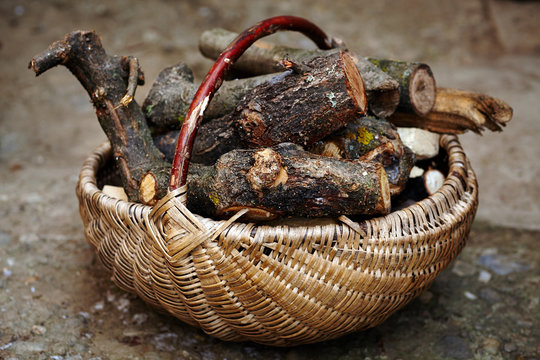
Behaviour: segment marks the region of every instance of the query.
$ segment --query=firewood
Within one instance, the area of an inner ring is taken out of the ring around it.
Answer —
[[[249,48],[243,55],[232,67],[243,73],[254,75],[273,73],[282,71],[281,60],[288,59],[296,63],[304,63],[316,57],[327,56],[332,53],[339,51],[338,49],[326,50],[317,49],[313,50],[299,49],[280,46],[261,41],[259,41]],[[394,112],[399,102],[399,83],[364,58],[355,56],[354,59],[365,85],[369,111],[379,117],[387,117]],[[237,34],[223,29],[214,29],[204,32],[201,36],[199,42],[199,48],[202,54],[211,59],[216,59],[224,48],[235,38]],[[334,46],[343,48],[343,45],[336,42]]]
[[[172,163],[175,154],[176,144],[179,134],[180,130],[170,130],[165,132],[154,134],[153,139],[154,144],[160,151],[164,156],[165,160]]]
[[[325,34],[323,30],[313,23],[305,19],[294,16],[276,16],[258,22],[241,33],[222,51],[200,85],[186,114],[186,118],[180,130],[171,169],[171,175],[169,183],[169,190],[173,191],[185,185],[187,181],[188,170],[194,142],[198,127],[202,120],[205,111],[209,103],[225,79],[230,69],[245,51],[258,40],[279,31],[287,30],[299,32],[311,39],[320,49],[332,49],[332,39]],[[356,89],[348,88],[354,91]]]
[[[250,148],[267,147],[283,142],[291,142],[304,146],[308,146],[328,135],[366,111],[366,99],[362,79],[349,54],[343,51],[324,57],[316,58],[305,64],[310,70],[306,73],[297,73],[291,70],[256,87],[241,100],[234,112],[204,124],[199,128],[192,153],[192,161],[210,164],[224,153],[236,148]]]
[[[387,177],[384,169],[379,163],[339,160],[310,153],[291,143],[283,143],[270,148],[242,150],[234,150],[224,155],[212,166],[192,164],[188,177],[188,207],[194,212],[214,217],[228,217],[243,209],[250,209],[243,219],[248,220],[270,220],[280,216],[294,216],[317,217],[364,214],[387,214],[390,209],[390,196]]]
[[[170,167],[153,143],[150,132],[141,109],[133,99],[137,85],[144,84],[144,77],[136,59],[128,56],[111,56],[106,53],[97,34],[92,31],[75,31],[66,35],[64,39],[51,44],[47,50],[33,58],[28,66],[38,75],[58,65],[64,65],[74,74],[88,93],[94,106],[100,124],[112,145],[114,158],[121,175],[123,186],[131,201],[142,201],[151,204],[166,193]],[[139,191],[140,183],[144,180],[154,182],[160,191],[156,192],[155,198],[141,198]]]
[[[412,128],[398,127],[397,130],[400,137],[404,145],[408,147],[414,154],[416,160],[423,160],[435,157],[439,152],[440,134],[417,128]]]
[[[415,178],[422,177],[425,172],[426,171],[422,168],[417,166],[413,166],[410,173],[409,177],[410,179]]]
[[[104,194],[105,194],[111,197],[119,199],[124,201],[128,201],[128,199],[127,195],[122,187],[109,185],[104,185],[102,190]]]
[[[461,134],[469,130],[479,134],[487,128],[492,131],[501,131],[504,126],[511,120],[513,113],[512,108],[502,100],[483,94],[447,88],[438,88],[437,93],[436,100],[432,111],[425,116],[421,117],[411,114],[397,112],[390,117],[390,121],[398,126],[409,127],[417,127],[439,133]]]
[[[397,111],[409,113],[414,113],[421,116],[428,114],[434,106],[436,95],[436,83],[430,67],[426,64],[415,62],[410,62],[371,58],[366,58],[368,60],[393,78],[399,82],[400,99]]]
[[[388,176],[392,196],[399,194],[404,188],[409,178],[409,174],[414,164],[414,155],[408,147],[403,144],[395,126],[385,120],[372,117],[359,117],[331,135],[313,145],[310,150],[315,153],[340,159],[353,160],[367,162],[377,162],[383,165]]]
[[[428,194],[431,195],[433,194],[441,188],[444,182],[445,178],[442,172],[436,169],[429,169],[423,174],[424,186]]]
[[[157,134],[172,129],[179,129],[185,117],[188,108],[197,90],[197,86],[193,82],[193,73],[186,64],[182,62],[161,71],[143,103],[143,111],[150,126]],[[205,112],[203,121],[223,116],[232,111],[238,102],[242,99],[244,95],[258,85],[270,81],[276,74],[269,74],[249,78],[232,80],[224,82]]]

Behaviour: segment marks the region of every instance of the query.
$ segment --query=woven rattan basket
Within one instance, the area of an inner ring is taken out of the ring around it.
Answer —
[[[444,134],[441,138],[441,151],[446,152],[448,170],[444,185],[436,193],[413,205],[385,216],[359,222],[343,217],[313,225],[259,225],[243,223],[235,220],[217,221],[191,213],[185,206],[185,186],[172,192],[153,207],[124,201],[107,196],[97,187],[104,182],[112,152],[108,143],[98,147],[83,165],[77,189],[86,237],[118,286],[139,296],[146,302],[223,340],[237,341],[248,340],[271,345],[286,346],[332,339],[347,333],[376,326],[427,288],[435,278],[458,254],[465,244],[478,204],[476,177],[456,137]]]

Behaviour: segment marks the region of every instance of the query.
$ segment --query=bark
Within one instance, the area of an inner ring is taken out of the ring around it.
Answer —
[[[288,59],[296,63],[306,63],[316,57],[327,56],[340,50],[337,49],[327,50],[314,50],[298,49],[274,45],[266,42],[258,41],[235,63],[233,68],[243,73],[254,75],[273,73],[282,71],[281,60]],[[393,79],[370,62],[360,57],[355,57],[355,62],[364,81],[370,111],[378,117],[387,117],[395,111],[399,101],[399,83]],[[208,58],[215,59],[228,44],[235,38],[236,34],[223,29],[213,29],[203,33],[199,41],[199,48],[202,54]],[[340,45],[334,42],[334,46]]]
[[[197,86],[193,82],[193,76],[192,72],[185,63],[180,63],[161,71],[143,103],[143,110],[148,123],[153,129],[157,133],[173,129],[179,129],[182,124],[190,104],[197,90]],[[243,96],[255,87],[272,79],[276,74],[269,74],[261,76],[234,80],[224,82],[204,113],[203,122],[223,116],[232,111]]]
[[[176,144],[179,134],[180,130],[170,130],[170,131],[154,135],[153,140],[154,144],[164,156],[165,160],[172,163],[175,153]]]
[[[194,212],[213,217],[228,217],[240,210],[247,208],[249,212],[244,216],[244,220],[270,220],[280,216],[292,216],[317,217],[364,214],[387,214],[390,209],[390,197],[387,178],[384,169],[380,164],[341,160],[312,154],[291,143],[283,143],[270,148],[251,150],[235,150],[224,155],[212,166],[191,166],[188,178],[188,207]]]
[[[355,160],[380,163],[384,167],[388,177],[392,196],[399,194],[405,187],[415,160],[414,155],[410,149],[403,144],[395,127],[386,120],[372,117],[361,117],[348,124],[342,129],[315,144],[310,150],[315,153],[340,159]]]
[[[193,151],[191,155],[191,162],[198,163],[209,165],[213,164],[220,156],[235,149],[248,147],[241,139],[239,134],[233,126],[232,119],[229,118],[225,119],[217,119],[201,125],[194,143]],[[154,139],[154,143],[159,150],[164,154],[165,160],[172,163],[175,155],[176,144],[180,130],[172,130],[167,132],[155,135]]]
[[[89,31],[76,31],[66,35],[64,39],[51,44],[47,50],[33,58],[29,65],[37,75],[57,65],[64,65],[74,74],[88,93],[94,106],[99,121],[111,143],[115,160],[121,172],[122,182],[130,200],[135,201],[144,200],[151,204],[158,199],[141,199],[139,192],[140,183],[145,179],[153,179],[158,189],[165,189],[168,181],[170,165],[165,162],[162,155],[153,144],[152,137],[140,107],[133,99],[137,84],[144,84],[144,77],[135,58],[124,56],[111,56],[106,53],[97,34]],[[164,190],[156,193],[158,198],[164,195]]]
[[[470,130],[479,134],[487,128],[492,131],[501,131],[504,126],[511,120],[513,113],[512,108],[503,101],[487,95],[447,88],[438,88],[435,104],[431,112],[424,117],[420,117],[413,114],[401,113],[395,113],[389,120],[398,126],[409,127],[417,127],[439,133],[445,133],[460,134]]]
[[[233,113],[202,125],[199,130],[191,156],[194,162],[211,164],[222,154],[236,148],[253,148],[270,146],[283,142],[291,142],[304,146],[308,146],[330,134],[366,111],[366,102],[362,79],[347,52],[339,52],[323,58],[317,58],[306,64],[311,70],[307,73],[296,73],[290,70],[266,83],[259,85],[243,98]]]
[[[436,95],[436,85],[434,77],[429,66],[422,63],[380,59],[372,58],[366,58],[368,60],[393,78],[399,83],[400,99],[397,111],[412,113],[422,116],[428,114],[434,106]]]
[[[191,69],[185,63],[181,62],[177,64],[166,68],[161,71],[153,84],[142,105],[142,109],[146,118],[147,122],[154,132],[161,132],[165,130],[179,128],[183,122],[186,113],[196,91],[196,87],[193,83],[194,79]]]
[[[200,85],[187,112],[185,120],[180,130],[172,165],[169,186],[169,190],[174,190],[186,184],[189,163],[198,127],[201,122],[204,113],[208,105],[223,82],[232,66],[247,49],[258,40],[279,31],[287,30],[299,32],[308,37],[321,49],[332,49],[332,40],[318,26],[303,18],[292,16],[276,16],[261,21],[248,28],[236,37],[218,57]]]

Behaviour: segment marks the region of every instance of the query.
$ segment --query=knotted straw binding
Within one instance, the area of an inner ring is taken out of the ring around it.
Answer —
[[[193,214],[185,206],[186,187],[172,192],[153,207],[111,198],[98,189],[98,175],[106,172],[111,153],[110,145],[106,143],[97,148],[85,162],[81,171],[77,191],[86,237],[118,286],[137,295],[151,305],[224,340],[238,341],[247,340],[270,345],[287,346],[336,338],[347,333],[376,326],[431,285],[436,276],[456,257],[465,244],[478,204],[476,177],[456,137],[444,134],[441,138],[441,146],[448,156],[448,174],[441,189],[427,198],[413,205],[385,216],[357,222],[344,217],[311,223],[269,226],[243,223],[236,220],[218,221]]]

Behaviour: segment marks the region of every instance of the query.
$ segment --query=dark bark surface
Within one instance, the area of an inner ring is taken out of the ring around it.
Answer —
[[[310,150],[315,153],[342,159],[378,162],[384,166],[390,185],[390,190],[393,197],[404,189],[409,178],[410,172],[414,164],[414,155],[409,148],[402,143],[398,133],[396,127],[386,120],[372,117],[360,117],[354,121],[349,123],[342,129],[315,144]]]
[[[151,177],[159,190],[156,197],[164,196],[171,166],[163,160],[163,156],[154,145],[151,134],[140,106],[132,100],[137,84],[144,84],[144,77],[136,59],[128,56],[112,56],[107,54],[103,48],[99,37],[94,31],[75,31],[66,35],[64,39],[51,44],[47,50],[33,58],[29,67],[38,75],[58,65],[65,65],[80,82],[89,94],[101,126],[112,144],[114,156],[121,173],[123,185],[130,200],[140,201],[139,186],[143,178]],[[158,199],[148,199],[150,204]]]
[[[184,119],[190,104],[197,90],[197,85],[193,83],[193,74],[186,64],[182,62],[161,71],[143,103],[143,110],[149,125],[158,133],[173,129],[179,129]],[[225,81],[220,88],[204,113],[203,122],[223,116],[233,111],[237,103],[251,90],[258,85],[269,81],[278,74],[270,74],[255,77]]]
[[[416,62],[410,62],[372,58],[366,59],[396,80],[399,84],[400,98],[397,110],[402,112],[413,113],[423,116],[430,112],[435,102],[436,94],[436,86],[435,79],[429,66],[425,64]]]
[[[168,67],[162,70],[157,77],[143,103],[142,108],[148,123],[154,131],[160,132],[171,129],[177,129],[181,126],[190,103],[196,91],[196,85],[193,83],[194,79],[191,69],[185,63],[181,62],[173,66]]]
[[[308,73],[296,73],[290,70],[275,78],[254,88],[237,106],[234,112],[224,117],[210,121],[199,128],[195,142],[192,157],[193,161],[209,164],[214,162],[220,155],[235,148],[253,148],[270,146],[283,142],[291,142],[304,146],[308,146],[335,131],[366,111],[366,101],[362,80],[348,53],[342,52],[325,57],[317,58],[306,64],[309,69]]]
[[[245,74],[258,75],[282,71],[282,59],[288,59],[298,63],[308,62],[316,57],[327,56],[340,50],[337,49],[327,50],[316,50],[299,49],[275,45],[267,42],[258,41],[234,64],[233,68]],[[364,82],[370,111],[377,116],[384,117],[391,115],[396,109],[399,102],[399,85],[397,81],[364,58],[355,56],[355,62]],[[204,56],[215,60],[224,48],[234,39],[237,34],[223,29],[213,29],[204,32],[201,36],[199,42],[199,49]]]
[[[390,197],[387,178],[383,167],[378,163],[340,160],[310,153],[291,143],[283,143],[270,148],[252,150],[236,150],[223,155],[214,166],[192,165],[188,178],[188,207],[197,213],[218,217],[227,217],[246,207],[251,210],[242,218],[246,220],[270,220],[280,216],[295,216],[316,217],[363,214],[386,214],[390,209]]]

